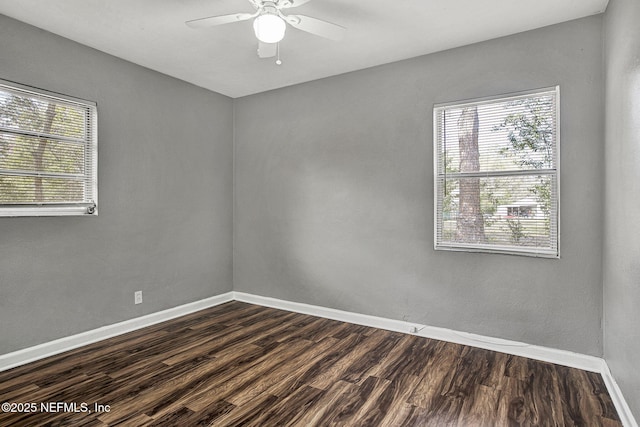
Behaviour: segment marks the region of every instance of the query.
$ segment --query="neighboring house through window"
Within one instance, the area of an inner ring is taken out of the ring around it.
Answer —
[[[559,257],[559,174],[558,170],[559,136],[558,109],[559,87],[551,88],[478,100],[441,104],[434,106],[435,222],[435,249],[505,253],[547,257]]]

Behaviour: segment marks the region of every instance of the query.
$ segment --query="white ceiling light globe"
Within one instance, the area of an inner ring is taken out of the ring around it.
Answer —
[[[265,43],[276,43],[282,40],[284,36],[286,28],[286,24],[283,19],[276,15],[268,13],[266,13],[259,16],[255,19],[253,24],[256,37],[261,41]]]

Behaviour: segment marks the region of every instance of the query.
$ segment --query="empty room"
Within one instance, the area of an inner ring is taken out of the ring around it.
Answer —
[[[640,413],[640,73],[640,0],[471,0],[386,2],[373,0],[0,0],[0,426],[611,426],[637,427]]]

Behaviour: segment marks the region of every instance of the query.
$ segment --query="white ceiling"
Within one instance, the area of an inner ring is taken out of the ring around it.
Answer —
[[[250,21],[197,30],[186,27],[185,21],[209,16],[254,11],[248,0],[0,0],[0,13],[135,63],[234,98],[430,53],[524,31],[603,12],[609,0],[316,0],[284,12],[306,15],[335,23],[348,28],[345,39],[336,43],[289,27],[281,46],[282,65],[276,65],[274,59],[258,59],[256,52],[257,44]]]

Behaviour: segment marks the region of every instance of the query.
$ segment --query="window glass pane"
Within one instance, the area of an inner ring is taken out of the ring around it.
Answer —
[[[84,165],[85,149],[83,145],[74,142],[60,141],[23,135],[0,132],[0,169],[75,174],[84,174]]]
[[[551,214],[555,204],[553,194],[553,178],[549,175],[531,176],[447,179],[444,191],[444,197],[442,205],[442,220],[441,243],[475,243],[483,245],[554,248],[553,240],[556,234],[552,231]]]
[[[472,111],[476,116],[477,147],[479,156],[477,171],[497,171],[554,168],[555,126],[555,100],[551,95],[545,95],[494,103],[444,109],[442,113],[442,137],[440,150],[445,154],[443,158],[449,171],[459,172],[464,154],[460,140],[463,132],[473,132],[474,124],[471,120],[467,126],[462,123],[462,113]]]
[[[81,180],[77,180],[54,178],[42,178],[26,176],[0,176],[0,203],[7,204],[24,204],[41,203],[64,202],[84,202],[84,184]]]
[[[69,138],[82,139],[86,138],[86,125],[87,115],[86,108],[34,96],[20,96],[10,91],[0,91],[0,126],[11,129],[38,133]]]

